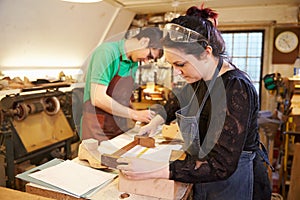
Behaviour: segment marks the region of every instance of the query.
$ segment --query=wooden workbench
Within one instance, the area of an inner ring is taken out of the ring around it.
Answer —
[[[105,199],[106,200],[114,200],[118,199],[135,200],[158,200],[158,198],[150,197],[151,196],[146,196],[131,194],[126,198],[124,198],[120,197],[126,193],[120,192],[118,190],[118,178],[115,179],[115,180],[94,194],[90,199],[97,200]],[[26,192],[32,194],[39,195],[45,197],[61,200],[84,200],[84,198],[78,198],[49,189],[32,183],[28,183],[27,185],[26,183]],[[192,185],[188,184],[182,184],[182,185],[178,190],[177,194],[176,195],[176,199],[181,200],[186,200],[188,199],[192,189]],[[149,185],[150,189],[151,185]]]
[[[103,187],[94,193],[89,199],[103,199],[108,200],[125,199],[121,195],[125,193],[118,190],[118,184],[119,178],[115,178],[114,180]],[[78,200],[78,198],[71,196],[67,194],[64,194],[58,191],[51,190],[50,188],[46,188],[29,182],[26,186],[26,192],[56,199],[69,200]],[[174,193],[177,199],[181,199],[183,200],[188,199],[192,189],[192,185],[190,184],[176,182],[176,189]],[[139,195],[135,194],[129,194],[129,197],[126,198],[126,200],[157,200],[159,199],[154,197],[148,196]],[[114,140],[118,140],[123,137],[122,143],[126,137],[130,142],[134,135],[136,130],[132,129],[132,130],[125,133],[113,139]],[[76,158],[72,160],[82,165],[89,166],[88,162]],[[145,186],[146,189],[154,186],[150,184]],[[160,135],[156,137],[161,137]],[[156,138],[158,142],[158,140],[160,139]]]
[[[32,183],[27,183],[25,187],[27,193],[38,195],[49,198],[60,200],[86,200],[83,198],[79,198],[66,194],[60,192],[52,189],[48,188]],[[109,184],[102,188],[94,194],[92,196],[90,199],[97,200],[103,200],[101,199],[109,200],[124,199],[120,196],[125,193],[119,191],[118,188],[118,178],[116,178],[110,183]],[[177,189],[176,198],[178,200],[188,200],[192,190],[192,186],[191,184],[187,184],[181,183]],[[129,194],[129,197],[125,198],[127,200],[164,200],[158,198],[147,196],[133,194]],[[88,166],[88,162],[86,161],[79,160],[78,158],[73,159],[80,164]],[[152,185],[147,186],[150,188],[151,186]]]
[[[0,199],[3,200],[10,200],[14,199],[19,200],[17,199],[28,200],[51,200],[51,198],[49,198],[33,194],[31,194],[24,192],[7,188],[3,187],[0,187]]]
[[[25,187],[27,193],[38,195],[45,197],[61,200],[84,200],[84,198],[79,198],[62,193],[58,191],[52,190],[49,188],[44,187],[36,184],[31,183],[27,183]],[[92,196],[90,199],[97,200],[103,200],[101,199],[110,200],[122,199],[121,195],[126,193],[124,193],[119,191],[118,188],[118,178],[117,178],[103,188],[102,188],[94,194]],[[188,200],[192,190],[192,185],[190,184],[180,183],[178,189],[177,187],[176,199],[181,200]],[[133,194],[129,194],[129,197],[125,199],[128,200],[157,200],[160,198],[158,198],[147,196]],[[74,161],[80,163],[80,164],[88,166],[88,162],[86,161],[79,160],[78,158],[75,158]],[[151,188],[151,185],[147,186],[145,186]]]

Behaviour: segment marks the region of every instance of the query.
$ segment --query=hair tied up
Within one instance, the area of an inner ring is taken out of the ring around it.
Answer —
[[[215,28],[216,26],[217,28],[218,22],[217,17],[218,19],[218,13],[215,12],[215,10],[213,10],[210,8],[204,8],[204,3],[202,3],[200,7],[193,6],[191,7],[186,11],[186,15],[190,16],[194,16],[202,18],[208,20],[213,20]]]

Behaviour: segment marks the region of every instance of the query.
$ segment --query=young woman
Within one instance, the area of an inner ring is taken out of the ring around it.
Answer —
[[[166,60],[172,65],[175,71],[186,80],[187,84],[177,96],[177,100],[165,105],[165,111],[158,112],[148,125],[142,127],[140,134],[153,134],[159,125],[177,119],[184,141],[184,148],[187,157],[183,160],[177,160],[167,166],[158,166],[150,173],[141,173],[143,163],[142,159],[118,159],[121,164],[117,167],[130,179],[165,178],[194,184],[194,190],[193,199],[224,200],[271,199],[271,191],[266,168],[262,161],[263,157],[268,162],[266,155],[260,148],[257,118],[259,107],[257,92],[246,74],[240,70],[225,58],[225,44],[221,34],[216,27],[217,23],[217,14],[212,9],[192,7],[187,10],[186,15],[173,19],[171,23],[165,25],[164,32],[163,47]],[[253,191],[262,188],[261,195]],[[149,167],[148,162],[145,166]]]

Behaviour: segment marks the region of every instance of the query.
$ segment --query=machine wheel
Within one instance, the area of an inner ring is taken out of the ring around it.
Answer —
[[[16,108],[15,110],[14,108],[14,117],[17,121],[21,121],[25,119],[27,117],[29,113],[29,109],[25,103],[19,103]]]
[[[49,115],[54,115],[58,113],[60,109],[60,103],[57,97],[50,97],[46,98],[43,98],[41,101],[42,104],[44,108],[44,111]]]

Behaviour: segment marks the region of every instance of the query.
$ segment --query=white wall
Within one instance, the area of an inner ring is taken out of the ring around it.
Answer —
[[[54,76],[61,70],[66,70],[71,73],[78,71],[87,58],[91,51],[101,42],[111,34],[115,34],[127,30],[134,16],[134,13],[127,11],[120,12],[120,8],[105,2],[91,3],[82,4],[66,2],[58,0],[0,0],[0,70],[5,74],[15,74],[20,76],[25,75],[29,76],[33,79],[37,77],[42,78],[47,74],[51,76],[51,70]],[[122,23],[114,24],[115,20]]]

